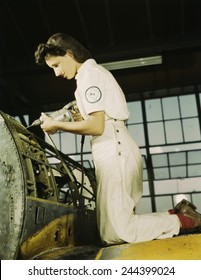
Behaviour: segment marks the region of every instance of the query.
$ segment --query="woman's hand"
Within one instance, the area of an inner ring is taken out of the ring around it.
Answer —
[[[83,118],[81,114],[77,105],[74,105],[70,111],[72,115],[75,122],[83,120]]]
[[[70,110],[71,113],[75,122],[77,122],[83,120],[82,115],[81,116],[80,112],[76,112],[76,111],[72,109],[73,110]]]
[[[43,113],[42,112],[40,120],[43,122],[41,126],[41,127],[45,133],[46,132],[50,134],[54,134],[55,133],[59,130],[60,131],[64,131],[73,133],[81,135],[87,135],[100,136],[104,132],[105,122],[105,115],[104,111],[98,111],[92,113],[88,115],[88,119],[79,121],[69,122],[56,121],[51,117]]]
[[[42,122],[41,127],[43,131],[48,133],[49,134],[55,134],[57,131],[58,130],[56,121],[51,117],[50,117],[44,113],[42,113],[40,118],[41,122]]]

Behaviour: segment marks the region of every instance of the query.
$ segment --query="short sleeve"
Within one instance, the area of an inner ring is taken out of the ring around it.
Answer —
[[[95,71],[91,72],[92,71],[86,71],[81,80],[78,82],[77,87],[77,95],[78,93],[80,99],[82,100],[83,106],[85,109],[85,113],[88,114],[99,111],[105,111],[105,88],[102,77]]]

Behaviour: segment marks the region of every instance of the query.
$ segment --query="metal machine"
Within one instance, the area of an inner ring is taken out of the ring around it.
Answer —
[[[95,206],[95,194],[96,184],[95,177],[92,171],[86,169],[80,164],[59,151],[53,146],[38,138],[12,117],[0,111],[0,241],[0,259],[43,259],[48,254],[53,254],[55,259],[56,252],[63,250],[66,256],[87,245],[96,246],[100,242],[96,223]]]

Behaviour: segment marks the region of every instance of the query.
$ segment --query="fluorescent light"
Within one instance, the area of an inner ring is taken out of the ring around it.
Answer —
[[[101,65],[107,69],[110,70],[124,69],[129,68],[145,66],[160,64],[162,63],[162,56],[153,56],[151,57],[147,57],[134,59],[118,61],[114,62],[102,63]]]

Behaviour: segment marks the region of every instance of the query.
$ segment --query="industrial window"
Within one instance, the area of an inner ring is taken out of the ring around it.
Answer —
[[[195,95],[192,95],[172,97],[167,97],[162,99],[148,100],[146,102],[146,112],[148,127],[149,142],[150,146],[163,145],[173,144],[180,143],[186,143],[194,141],[201,141],[199,122],[198,118],[198,114],[196,102]]]

